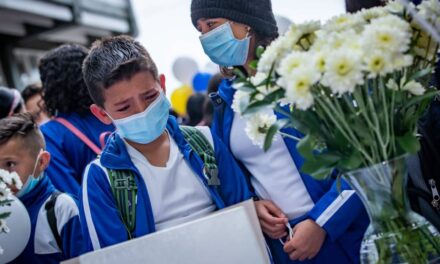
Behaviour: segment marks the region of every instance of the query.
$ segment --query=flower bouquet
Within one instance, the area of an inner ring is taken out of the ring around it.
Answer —
[[[11,194],[10,186],[13,186],[18,189],[18,190],[22,188],[22,183],[17,173],[13,172],[11,173],[5,170],[0,169],[0,206],[9,206],[12,201],[11,198],[12,192]],[[9,229],[6,223],[6,218],[11,214],[10,212],[0,213],[0,233],[8,233]],[[0,246],[0,254],[3,254],[3,250]]]
[[[305,159],[302,171],[320,179],[327,177],[336,168],[358,193],[370,216],[371,224],[364,238],[361,251],[362,263],[437,263],[440,255],[440,241],[436,229],[424,219],[410,210],[405,193],[405,181],[407,173],[405,159],[408,154],[417,152],[420,146],[417,136],[417,123],[432,99],[438,92],[429,82],[437,61],[438,43],[418,21],[422,20],[432,28],[440,31],[440,1],[430,0],[408,8],[398,2],[390,2],[386,6],[363,10],[357,13],[337,16],[322,25],[317,21],[291,26],[288,32],[274,41],[266,49],[260,48],[256,51],[258,59],[249,65],[257,73],[249,78],[238,70],[234,86],[236,90],[232,108],[247,119],[246,132],[254,143],[268,150],[276,133],[298,140],[297,149]],[[289,127],[294,128],[305,135],[301,138],[295,138],[282,130]],[[274,110],[285,117],[277,120]]]

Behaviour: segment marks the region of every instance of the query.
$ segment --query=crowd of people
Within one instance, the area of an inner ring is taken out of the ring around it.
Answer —
[[[79,45],[66,44],[49,51],[41,60],[39,66],[41,85],[30,85],[20,94],[14,89],[0,88],[0,169],[18,172],[23,185],[22,190],[12,190],[27,208],[31,221],[31,236],[25,251],[12,263],[55,263],[208,215],[212,212],[249,199],[253,199],[273,263],[358,263],[361,240],[369,222],[368,215],[359,198],[343,179],[339,183],[334,176],[320,181],[300,171],[303,159],[297,150],[295,140],[278,135],[272,147],[266,152],[254,145],[246,135],[244,120],[230,108],[235,90],[232,86],[236,67],[249,77],[255,72],[247,65],[256,58],[256,47],[268,45],[279,35],[270,0],[191,0],[191,21],[200,34],[200,41],[207,56],[221,67],[221,73],[211,79],[206,94],[196,94],[189,98],[184,126],[173,116],[171,106],[166,96],[165,79],[145,48],[130,36],[107,37],[93,43],[90,49]],[[301,133],[291,127],[283,131],[301,138]],[[293,238],[287,235],[293,230]]]

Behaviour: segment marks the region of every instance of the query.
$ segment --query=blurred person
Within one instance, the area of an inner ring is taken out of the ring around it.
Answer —
[[[204,105],[207,100],[207,96],[204,94],[200,93],[196,93],[196,94],[191,95],[187,102],[186,110],[187,114],[187,117],[185,121],[185,124],[191,126],[195,126],[199,124],[202,120],[204,115],[203,110]]]
[[[94,102],[90,109],[98,119],[107,124],[113,123],[118,129],[111,136],[101,155],[86,168],[81,196],[81,216],[86,224],[84,232],[89,238],[87,250],[96,250],[142,236],[205,216],[214,211],[250,198],[246,180],[232,157],[220,140],[212,135],[208,127],[179,127],[175,118],[169,115],[170,103],[165,95],[165,77],[159,74],[156,65],[145,48],[132,38],[127,36],[118,36],[101,40],[94,43],[84,63],[84,78]],[[126,184],[121,187],[117,185],[116,179]]]
[[[89,110],[92,101],[83,78],[82,69],[82,63],[88,53],[88,49],[80,45],[66,44],[53,49],[43,56],[39,65],[39,69],[43,90],[43,98],[47,111],[55,118],[45,124],[41,128],[46,140],[48,150],[52,155],[53,159],[47,170],[48,177],[52,180],[55,187],[61,191],[77,195],[80,189],[84,170],[88,163],[95,159],[100,152],[104,133],[115,130],[112,124],[102,124]]]
[[[270,0],[256,0],[252,1],[240,0],[191,0],[191,17],[193,25],[201,34],[199,38],[206,55],[215,63],[221,66],[221,71],[227,79],[223,80],[219,87],[217,95],[211,96],[214,106],[213,132],[222,139],[245,170],[260,201],[256,201],[256,210],[275,263],[358,263],[361,240],[369,222],[366,212],[359,198],[346,182],[341,179],[340,186],[333,176],[321,181],[299,171],[304,161],[296,148],[297,141],[277,135],[271,148],[266,152],[254,145],[245,133],[245,119],[233,111],[231,106],[235,90],[232,86],[234,75],[234,68],[242,70],[243,74],[253,75],[254,71],[247,65],[256,58],[256,50],[258,46],[267,46],[279,35]],[[301,138],[301,132],[288,127],[283,132]],[[287,229],[293,229],[293,237],[286,240]],[[283,239],[285,245],[278,239]]]
[[[22,113],[26,111],[26,107],[20,94],[16,89],[13,89],[4,87],[0,87],[0,119],[6,117],[10,116],[16,113]]]
[[[42,88],[40,84],[32,84],[25,87],[21,94],[25,103],[27,111],[32,114],[36,122],[40,126],[49,121],[50,119],[46,110],[45,111],[44,102],[42,98]]]
[[[24,250],[12,263],[53,264],[78,256],[82,249],[83,242],[78,208],[73,198],[56,190],[45,172],[50,162],[51,154],[46,151],[44,139],[30,113],[18,114],[0,120],[0,170],[6,170],[13,178],[18,176],[24,186],[19,190],[12,186],[11,191],[17,196],[27,209],[31,224],[31,232],[29,240]]]
[[[206,126],[211,127],[213,116],[214,111],[214,107],[212,102],[209,98],[207,101],[206,99],[203,108],[203,118],[200,124],[198,125],[202,125]],[[212,93],[214,97],[216,93],[217,93],[219,85],[220,85],[223,79],[222,75],[220,73],[216,73],[218,74],[213,75],[209,81],[207,91],[207,93],[208,99]]]

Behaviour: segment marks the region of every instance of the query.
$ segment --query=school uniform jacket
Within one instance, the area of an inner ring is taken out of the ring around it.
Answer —
[[[95,159],[97,155],[75,135],[63,125],[54,120],[52,120],[42,126],[41,130],[45,138],[47,149],[51,154],[52,159],[46,173],[56,188],[62,192],[66,192],[75,196],[79,193],[82,180],[82,176],[85,168],[88,164]],[[101,122],[91,114],[81,116],[75,113],[69,114],[59,114],[58,117],[62,117],[71,123],[91,140],[95,145],[100,146],[99,138],[102,132],[114,131],[113,125],[106,125]]]
[[[45,207],[51,196],[56,190],[47,176],[44,176],[32,191],[24,195],[20,199],[26,208],[29,214],[31,223],[31,233],[30,238],[23,252],[11,263],[53,264],[78,256],[82,250],[83,239],[78,207],[76,203],[72,197],[66,194],[59,195],[54,206],[58,233],[61,236],[62,246],[61,250],[58,246],[47,219],[47,214]]]
[[[292,226],[301,221],[307,219],[312,219],[325,230],[329,238],[343,247],[352,260],[358,260],[360,242],[367,227],[369,222],[365,209],[359,198],[343,179],[339,191],[336,180],[331,178],[320,181],[300,171],[300,175],[308,192],[314,203],[314,207],[305,215],[296,219],[289,219]],[[234,113],[231,107],[235,90],[232,86],[232,81],[228,80],[223,80],[219,87],[218,93],[210,95],[214,105],[214,118],[212,126],[212,132],[216,135],[230,148],[231,129],[234,117]],[[301,168],[304,161],[298,152],[296,146],[297,142],[289,138],[285,137],[283,139],[297,168]],[[281,131],[297,137],[302,137],[302,134],[293,128],[288,128]],[[249,177],[250,174],[241,163],[237,162]],[[278,119],[282,117],[280,114],[276,113]]]
[[[130,170],[134,175],[137,186],[136,225],[132,237],[138,237],[152,233],[156,231],[155,222],[147,188],[142,176],[131,160],[124,142],[117,133],[112,133],[101,156],[87,167],[85,172],[81,195],[81,217],[85,223],[84,228],[84,235],[88,238],[86,244],[86,250],[96,250],[128,240],[127,232],[121,219],[111,189],[106,169],[123,170]],[[243,201],[251,197],[246,180],[232,156],[220,140],[213,136],[215,156],[217,162],[221,184],[217,189],[208,185],[202,173],[203,163],[199,156],[194,152],[184,138],[174,117],[170,116],[168,120],[167,127],[169,134],[175,141],[186,162],[195,173],[201,179],[208,191],[217,209],[223,208]]]

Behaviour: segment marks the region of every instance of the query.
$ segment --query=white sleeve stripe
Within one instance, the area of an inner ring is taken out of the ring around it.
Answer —
[[[70,220],[71,219],[79,214],[77,206],[74,200],[68,195],[64,193],[59,196],[58,197],[55,204],[55,209],[57,224],[57,229],[59,234],[61,234],[63,228]]]
[[[328,221],[348,200],[355,192],[354,190],[344,190],[324,211],[316,220],[316,223],[321,227],[325,225]]]
[[[93,249],[93,250],[97,250],[101,248],[97,234],[92,218],[91,213],[88,197],[88,187],[87,189],[88,181],[88,175],[91,164],[89,164],[86,168],[84,175],[82,189],[83,187],[83,207],[88,231],[91,241]],[[95,163],[94,161],[92,164]]]

